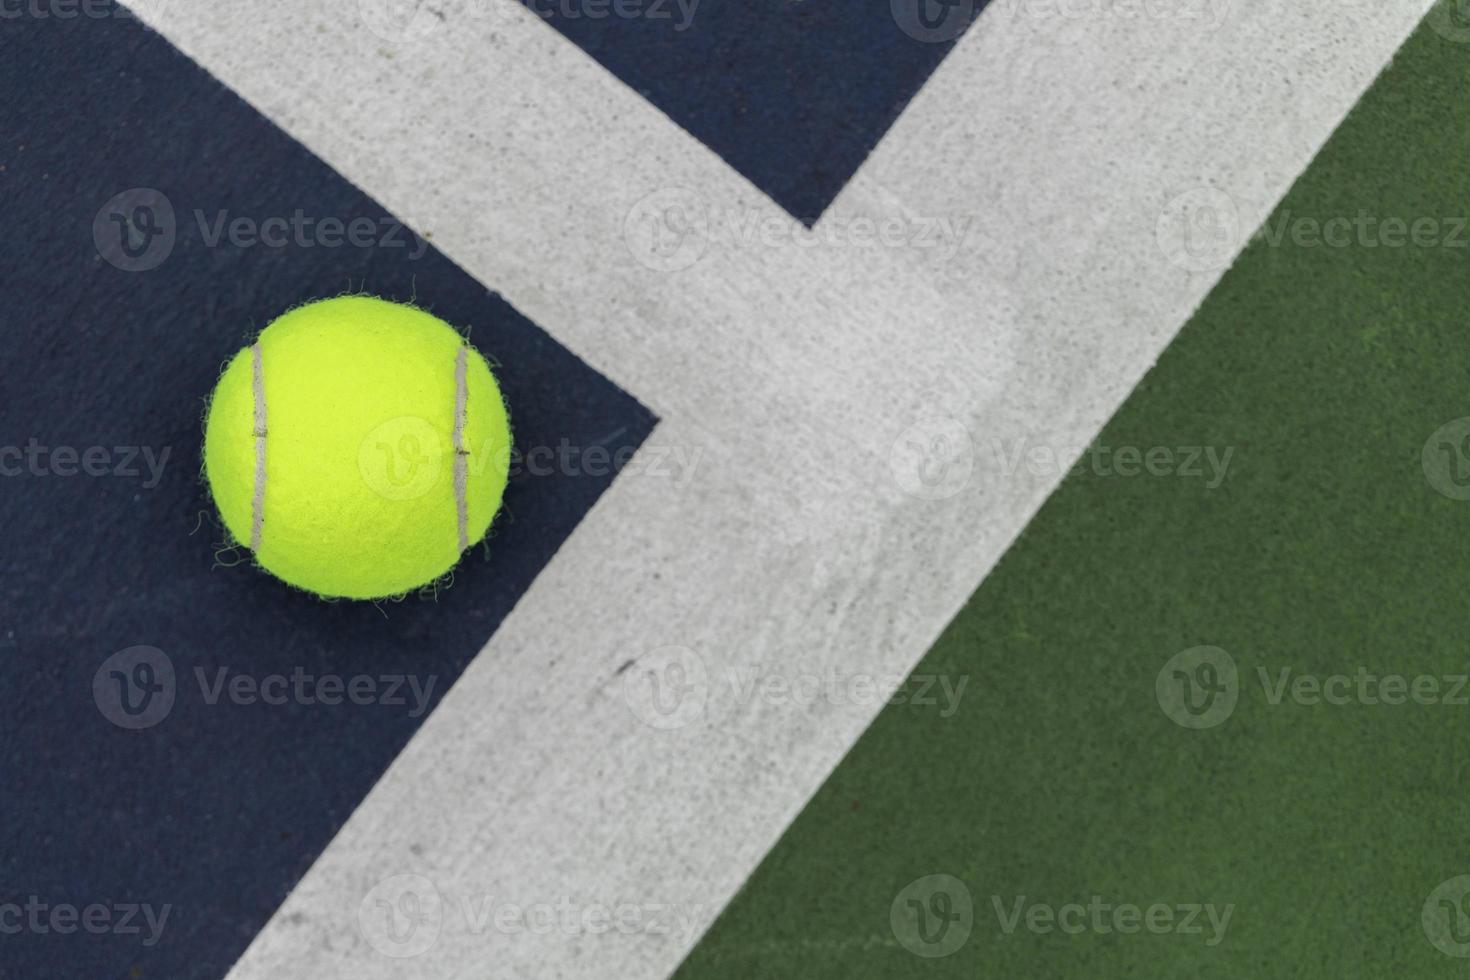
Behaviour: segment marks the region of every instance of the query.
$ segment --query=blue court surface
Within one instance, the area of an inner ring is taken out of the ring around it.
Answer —
[[[1404,77],[1363,99],[1417,27],[1406,114],[1441,108],[1470,33],[1454,3],[1247,4],[1218,0],[533,0],[0,0],[0,980],[431,980],[534,977],[585,980],[793,974],[977,977],[986,941],[1050,967],[1052,946],[978,935],[999,853],[1027,874],[1046,850],[981,834],[998,820],[1037,833],[1092,781],[1038,784],[1038,762],[1068,722],[1030,665],[1075,661],[1072,650],[1032,651],[1053,596],[1087,597],[1071,535],[1025,579],[1030,522],[1058,512],[1095,531],[1111,519],[1073,469],[1202,309],[1230,310],[1232,264],[1250,248],[1256,270],[1361,257],[1252,239],[1361,100],[1391,118]],[[266,575],[224,530],[203,475],[203,416],[223,366],[286,309],[350,293],[418,304],[462,331],[493,367],[510,413],[516,455],[492,532],[437,586],[379,602],[322,601]],[[1142,724],[1194,742],[1153,746],[1171,760],[1212,742],[1158,714],[1154,677],[1175,650],[1086,648],[1089,657],[1139,669],[1109,675]],[[967,732],[1002,731],[1018,740],[1005,777],[1047,798],[1047,814],[1005,809]],[[1444,903],[1383,928],[1433,962],[1462,948],[1430,928]],[[1418,452],[1436,425],[1463,436],[1449,412],[1393,450],[1405,494],[1428,494]],[[1453,857],[1401,884],[1404,895],[1464,896]],[[1095,485],[1113,501],[1197,488],[1141,478]],[[1110,607],[1061,617],[1085,638],[1120,632]],[[1236,468],[1261,464],[1275,429],[1229,445]],[[1099,580],[1179,584],[1187,575],[1115,567]],[[1180,414],[1168,447],[1207,446],[1194,411]],[[1001,624],[945,633],[963,609],[994,608]],[[1203,521],[1235,487],[1223,475],[1189,511]],[[954,787],[953,798],[905,792],[919,774]],[[1363,190],[1331,206],[1347,214],[1382,205]],[[972,896],[973,920],[953,945],[941,939]],[[1384,344],[1375,327],[1337,346]],[[933,716],[917,692],[954,701]],[[1099,887],[1067,878],[1056,897]],[[1009,582],[1005,603],[972,602]]]

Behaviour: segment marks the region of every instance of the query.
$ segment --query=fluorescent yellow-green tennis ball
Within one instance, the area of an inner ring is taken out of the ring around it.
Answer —
[[[368,599],[395,596],[435,581],[456,565],[464,551],[484,537],[500,505],[507,478],[511,440],[506,410],[498,387],[484,359],[449,325],[418,308],[363,296],[347,296],[302,306],[279,317],[226,366],[211,399],[205,425],[205,475],[225,526],[237,543],[249,547],[260,565],[287,583],[323,596]]]

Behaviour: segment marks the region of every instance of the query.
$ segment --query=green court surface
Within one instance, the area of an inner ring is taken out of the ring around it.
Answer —
[[[969,679],[958,711],[905,703],[884,710],[680,970],[684,979],[770,977],[1428,978],[1470,976],[1470,879],[1466,818],[1470,779],[1470,498],[1470,425],[1443,427],[1470,415],[1470,36],[1447,17],[1420,27],[1256,238],[1097,440],[1107,451],[1170,449],[1172,462],[1074,471],[916,669],[918,675]],[[1230,456],[1223,482],[1177,474],[1192,446]],[[976,435],[976,459],[989,466],[998,450]],[[1311,233],[1337,218],[1330,243]]]

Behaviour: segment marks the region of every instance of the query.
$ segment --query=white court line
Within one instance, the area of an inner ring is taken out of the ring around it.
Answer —
[[[877,711],[874,701],[797,707],[740,693],[752,674],[901,676],[914,664],[1058,480],[1000,467],[991,447],[1029,439],[1070,460],[1092,438],[1217,278],[1215,265],[1182,271],[1155,241],[1168,202],[1224,192],[1241,213],[1225,255],[1263,218],[1430,4],[1346,0],[1334,5],[1242,4],[1216,29],[1185,18],[1061,17],[1000,0],[951,55],[822,222],[838,228],[859,216],[978,217],[991,250],[968,249],[944,264],[923,251],[715,244],[692,268],[661,274],[636,261],[624,238],[625,219],[660,188],[692,188],[710,213],[776,213],[746,181],[518,5],[445,2],[423,40],[393,44],[364,29],[352,7],[328,0],[265,0],[247,5],[173,3],[141,11],[175,43],[541,325],[665,417],[651,444],[703,453],[690,481],[629,472],[600,502],[248,950],[232,978],[660,977],[669,974]],[[906,495],[920,461],[902,454],[910,439],[950,436],[955,424],[970,432],[947,473],[973,472],[944,500]],[[689,651],[694,693],[674,712],[682,727],[655,728],[639,691],[671,647]],[[400,944],[380,931],[381,902],[398,903],[408,887],[428,917]],[[552,929],[520,929],[495,916],[541,904],[554,911]],[[623,926],[599,928],[598,906],[623,915]]]

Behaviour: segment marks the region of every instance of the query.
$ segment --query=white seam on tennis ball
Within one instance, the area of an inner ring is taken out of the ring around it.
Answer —
[[[463,552],[469,547],[467,497],[467,451],[464,444],[464,434],[467,418],[467,379],[468,345],[462,345],[457,355],[455,367],[456,401],[453,434],[454,460],[454,480],[457,516],[459,550]]]
[[[262,348],[258,340],[252,347],[254,414],[253,430],[255,441],[255,476],[252,506],[251,551],[258,551],[261,543],[263,526],[263,509],[266,480],[266,455],[267,411],[264,386]]]

